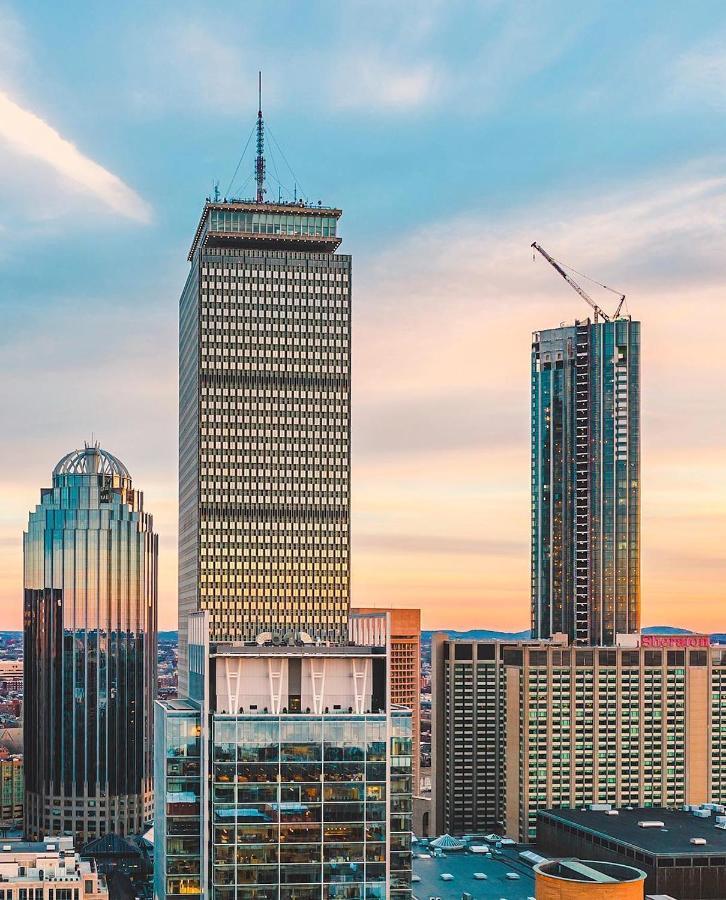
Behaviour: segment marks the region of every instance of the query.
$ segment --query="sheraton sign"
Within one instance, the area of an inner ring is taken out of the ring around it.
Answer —
[[[649,634],[647,635],[641,635],[640,643],[642,647],[666,649],[697,648],[708,648],[710,645],[710,635],[702,634],[668,635]]]

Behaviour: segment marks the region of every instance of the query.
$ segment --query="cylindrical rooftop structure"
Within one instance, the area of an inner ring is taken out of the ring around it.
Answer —
[[[575,859],[561,859],[542,862],[534,867],[537,900],[578,900],[582,898],[589,900],[643,900],[646,875],[644,871],[628,865],[597,861],[586,861]]]

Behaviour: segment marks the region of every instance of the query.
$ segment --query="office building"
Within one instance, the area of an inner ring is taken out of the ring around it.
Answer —
[[[142,492],[134,489],[129,471],[118,459],[95,444],[65,455],[53,470],[52,486],[41,490],[40,502],[30,516],[24,539],[24,740],[26,789],[25,830],[34,837],[70,832],[80,844],[107,832],[138,833],[152,815],[152,724],[156,674],[157,572],[158,541],[150,514],[144,511]]]
[[[588,859],[636,866],[646,874],[645,888],[650,895],[668,895],[686,900],[718,900],[726,895],[726,808],[714,803],[708,806],[680,809],[654,807],[614,808],[600,806],[594,809],[560,809],[540,811],[537,820],[537,841],[539,853],[553,857],[579,855]]]
[[[386,647],[340,645],[204,644],[207,612],[191,617],[190,680],[194,697],[157,703],[155,897],[168,898],[197,894],[217,900],[316,900],[323,898],[411,898],[411,712],[391,706],[387,698]]]
[[[23,826],[24,794],[25,789],[23,755],[12,755],[5,751],[0,750],[0,827],[5,828]]]
[[[421,639],[420,610],[404,608],[387,608],[359,607],[351,611],[355,619],[367,615],[386,614],[389,618],[388,626],[390,637],[389,659],[390,671],[390,701],[394,705],[410,709],[412,714],[413,762],[413,776],[414,794],[418,795],[420,791],[420,732],[421,710]]]
[[[6,697],[13,694],[23,695],[23,660],[0,660],[0,694]]]
[[[612,645],[618,634],[638,632],[640,620],[640,324],[625,318],[596,324],[589,321],[534,333],[532,345],[532,451],[532,637],[549,638],[562,631],[571,641],[587,645]]]
[[[434,832],[456,834],[498,830],[525,842],[535,840],[537,809],[607,803],[617,806],[678,806],[726,799],[726,721],[726,649],[709,645],[707,636],[632,636],[629,646],[595,648],[551,642],[497,642],[454,640],[435,634],[432,649],[433,696]]]
[[[186,690],[186,619],[195,610],[209,610],[212,641],[253,640],[266,631],[280,638],[302,631],[324,641],[345,641],[349,598],[350,355],[351,257],[337,253],[340,210],[292,203],[206,202],[189,254],[190,272],[180,300],[179,635],[180,693]]]
[[[73,839],[69,837],[51,838],[46,842],[10,842],[2,845],[0,852],[0,900],[108,900],[109,892],[104,880],[97,872],[92,861],[82,860],[73,849]]]
[[[389,632],[385,626],[363,644],[349,634],[350,388],[350,257],[337,254],[339,209],[265,202],[262,112],[258,116],[257,196],[255,202],[206,202],[190,253],[191,270],[180,304],[180,482],[179,699],[157,702],[155,892],[157,900],[194,894],[218,900],[305,900],[328,898],[409,900],[411,893],[411,711],[390,703]]]

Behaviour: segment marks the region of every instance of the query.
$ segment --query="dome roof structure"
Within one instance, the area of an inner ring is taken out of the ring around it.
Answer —
[[[58,462],[53,471],[53,476],[70,474],[91,475],[115,475],[125,479],[131,479],[130,474],[122,462],[106,450],[102,449],[98,443],[91,444],[85,443],[84,448],[71,451]]]

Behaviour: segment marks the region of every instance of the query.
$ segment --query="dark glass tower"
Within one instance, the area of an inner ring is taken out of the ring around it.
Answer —
[[[336,252],[341,240],[336,234],[340,210],[291,203],[206,202],[189,255],[191,270],[180,300],[179,633],[180,690],[186,690],[188,616],[198,610],[209,610],[212,642],[253,641],[264,632],[282,640],[302,631],[321,641],[345,641],[349,608],[350,356],[351,257]]]
[[[601,645],[614,644],[617,633],[633,633],[640,628],[640,323],[625,318],[599,323],[586,322],[534,333],[532,349],[532,637],[545,638],[556,632],[566,632],[572,641]]]
[[[108,832],[123,834],[139,832],[153,814],[152,779],[153,711],[156,677],[157,569],[158,539],[150,515],[143,510],[143,494],[133,489],[130,474],[120,461],[97,445],[87,446],[64,457],[53,470],[52,487],[41,490],[41,502],[31,514],[24,538],[24,732],[26,795],[26,831],[35,838],[72,832],[80,844]]]

